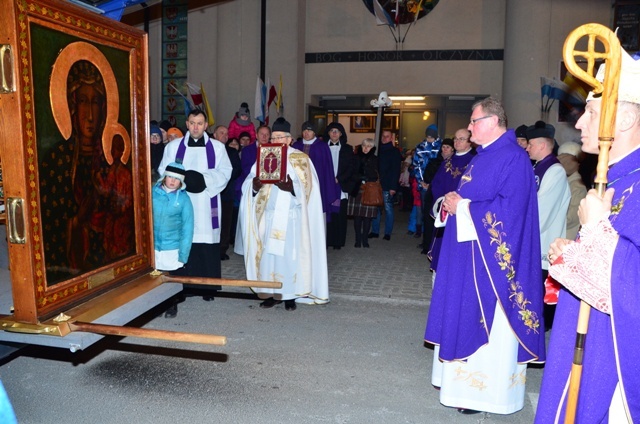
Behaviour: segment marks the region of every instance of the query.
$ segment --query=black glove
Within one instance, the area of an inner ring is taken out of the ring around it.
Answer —
[[[252,183],[253,191],[254,191],[256,195],[257,193],[261,188],[263,185],[258,176],[257,176],[253,178]]]
[[[205,180],[202,174],[194,170],[187,170],[185,174],[185,178],[186,190],[188,192],[195,193],[199,193],[203,192],[206,188]]]
[[[289,192],[293,195],[295,196],[294,190],[293,183],[289,176],[290,175],[287,175],[287,179],[284,181],[278,182],[274,184],[280,189],[280,190]]]

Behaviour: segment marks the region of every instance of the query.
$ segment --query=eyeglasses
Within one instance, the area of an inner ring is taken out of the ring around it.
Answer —
[[[470,123],[471,125],[475,125],[477,121],[479,121],[493,116],[495,115],[488,115],[486,116],[485,116],[473,119],[470,119]]]
[[[340,130],[336,129],[332,129],[328,132],[331,133],[340,133]]]
[[[283,136],[272,137],[268,140],[273,141],[277,141],[277,142],[283,139],[290,137],[291,136],[285,135]]]

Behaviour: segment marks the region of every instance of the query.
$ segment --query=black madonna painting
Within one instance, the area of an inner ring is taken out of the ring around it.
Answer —
[[[31,24],[32,51],[48,52],[33,69],[35,94],[38,170],[43,243],[47,285],[52,285],[89,271],[97,269],[133,254],[136,250],[131,126],[131,96],[129,84],[130,52],[78,39],[70,34],[63,34],[43,26]]]
[[[3,155],[5,193],[10,201],[7,216],[9,241],[14,317],[21,322],[36,322],[77,306],[116,287],[134,282],[153,271],[153,256],[148,139],[148,48],[146,33],[66,2],[57,0],[0,0],[5,9],[0,16],[0,34],[9,41],[15,65],[15,91],[2,96],[2,132],[11,136],[0,139],[0,151]]]

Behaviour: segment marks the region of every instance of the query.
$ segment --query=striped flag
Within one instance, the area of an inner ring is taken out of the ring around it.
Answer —
[[[255,104],[254,108],[256,115],[255,119],[263,123],[265,122],[265,114],[266,92],[266,87],[259,75],[257,79],[255,98]]]
[[[203,102],[203,98],[201,92],[201,88],[194,84],[187,82],[187,88],[192,100],[193,106],[196,107],[202,108]]]

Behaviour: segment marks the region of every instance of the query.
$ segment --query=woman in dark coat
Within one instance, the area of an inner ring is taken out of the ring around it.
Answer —
[[[369,245],[367,236],[370,229],[372,219],[376,217],[378,212],[378,206],[367,206],[362,204],[362,183],[378,181],[378,158],[374,155],[375,147],[373,139],[367,138],[362,141],[359,151],[354,155],[352,169],[353,173],[351,189],[349,193],[349,198],[347,210],[347,214],[354,217],[354,226],[356,239],[355,246],[357,248],[364,247],[368,249]]]

